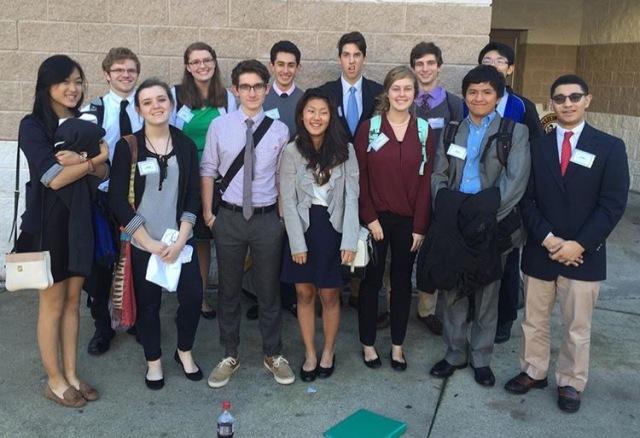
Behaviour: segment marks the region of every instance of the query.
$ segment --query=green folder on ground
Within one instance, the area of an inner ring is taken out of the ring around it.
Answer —
[[[329,438],[396,438],[402,436],[406,430],[406,423],[401,422],[375,413],[364,409],[360,409],[339,423],[324,432],[324,437]]]

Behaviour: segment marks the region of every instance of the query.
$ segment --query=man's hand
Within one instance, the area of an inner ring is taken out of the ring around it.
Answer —
[[[211,229],[213,227],[216,216],[210,211],[203,211],[203,216],[205,224],[205,225]]]
[[[552,254],[559,250],[562,245],[565,241],[565,240],[559,237],[551,235],[550,235],[546,237],[542,243],[543,246]]]
[[[559,249],[555,253],[548,255],[551,259],[559,262],[564,264],[568,266],[578,266],[584,262],[582,256],[584,252],[584,248],[576,241],[566,241],[561,244]]]

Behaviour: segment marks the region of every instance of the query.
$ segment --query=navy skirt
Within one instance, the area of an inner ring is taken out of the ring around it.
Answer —
[[[309,211],[310,226],[305,233],[305,240],[307,248],[307,262],[303,265],[296,264],[292,259],[291,250],[288,239],[285,239],[285,245],[282,264],[281,281],[287,283],[312,283],[318,288],[338,288],[342,287],[340,244],[342,235],[335,230],[329,220],[329,215],[326,207],[318,205],[312,205]]]

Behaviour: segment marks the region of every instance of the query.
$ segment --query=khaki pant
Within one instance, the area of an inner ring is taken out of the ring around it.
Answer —
[[[547,281],[525,276],[525,316],[522,323],[523,335],[523,349],[520,361],[522,370],[535,380],[547,377],[550,358],[550,319],[555,303],[557,295],[561,311],[564,331],[556,367],[556,381],[558,386],[571,386],[580,392],[584,390],[588,376],[591,323],[593,312],[600,288],[600,282],[592,282],[573,280],[560,276],[554,281]]]
[[[431,315],[435,315],[436,309],[438,296],[438,292],[430,293],[418,291],[418,299],[417,312],[419,317],[424,318]]]

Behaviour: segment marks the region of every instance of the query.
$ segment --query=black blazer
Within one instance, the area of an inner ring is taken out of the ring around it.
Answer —
[[[363,77],[362,86],[362,112],[358,123],[358,127],[364,121],[370,119],[373,115],[376,103],[375,99],[384,91],[383,86],[376,82]],[[352,143],[355,136],[351,135],[346,118],[346,111],[343,107],[343,98],[341,77],[336,80],[325,83],[320,88],[330,96],[334,104],[338,109],[339,117],[346,132]]]
[[[528,188],[520,203],[523,219],[528,232],[528,238],[523,250],[522,269],[526,275],[548,281],[554,280],[560,275],[567,278],[586,281],[603,281],[606,277],[606,239],[616,225],[625,210],[630,182],[626,151],[623,141],[585,124],[576,148],[596,155],[591,169],[570,162],[565,176],[561,175],[555,130],[533,141],[530,148],[532,166]],[[584,263],[578,267],[566,266],[549,258],[548,252],[541,244],[549,232],[566,240],[575,240],[585,248],[583,256]]]
[[[175,127],[169,126],[179,170],[178,199],[176,212],[178,225],[184,212],[190,212],[197,216],[201,208],[199,167],[195,143]],[[120,139],[115,146],[109,186],[109,204],[119,224],[125,227],[137,215],[128,202],[131,156],[128,143],[124,139]],[[136,166],[134,186],[135,207],[139,206],[145,186],[146,177],[140,175],[138,166]],[[147,153],[143,128],[135,133],[138,144],[138,153],[137,162],[146,161]]]

